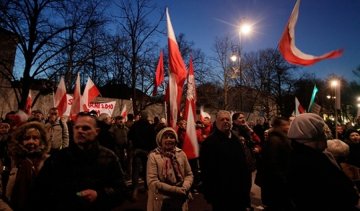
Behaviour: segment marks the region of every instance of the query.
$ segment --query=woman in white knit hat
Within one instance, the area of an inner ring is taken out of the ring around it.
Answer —
[[[189,191],[193,181],[193,174],[189,163],[185,153],[180,148],[176,147],[178,140],[177,133],[171,127],[166,127],[159,131],[156,137],[156,140],[158,147],[149,154],[147,165],[148,202],[147,207],[147,211],[183,211],[188,210]]]

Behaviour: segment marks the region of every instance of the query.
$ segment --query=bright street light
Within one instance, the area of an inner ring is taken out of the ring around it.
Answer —
[[[242,25],[241,23],[240,29],[240,33],[246,35],[251,33],[252,31],[252,25],[251,25],[247,23],[243,23]]]
[[[244,85],[243,84],[243,74],[241,65],[242,55],[243,36],[247,36],[250,35],[253,30],[253,25],[248,22],[246,18],[242,18],[240,21],[238,30],[239,36],[239,43],[233,46],[233,53],[230,58],[234,65],[233,69],[234,73],[231,77],[234,78],[239,74],[240,80],[240,86]],[[242,91],[240,94],[240,110],[242,111],[243,110],[242,95]],[[234,68],[236,65],[237,67],[238,68]]]

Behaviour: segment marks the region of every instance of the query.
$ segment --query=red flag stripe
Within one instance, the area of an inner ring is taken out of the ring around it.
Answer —
[[[312,65],[322,60],[332,58],[336,58],[342,55],[343,50],[341,49],[331,51],[320,56],[315,56],[304,53],[297,48],[295,44],[295,28],[298,16],[300,0],[297,0],[290,17],[287,26],[286,26],[279,43],[279,49],[285,60],[292,64],[306,66]]]
[[[157,87],[163,82],[164,78],[164,74],[163,57],[163,53],[161,50],[160,54],[159,59],[156,70],[154,80],[154,86],[153,95],[154,97],[157,93]]]
[[[180,52],[178,47],[173,29],[168,11],[166,8],[167,21],[168,37],[169,59],[169,102],[170,110],[169,121],[171,127],[176,128],[177,118],[179,111],[183,87],[186,77],[186,68]]]
[[[193,67],[192,58],[190,58],[189,67],[189,72],[187,82],[187,87],[185,113],[186,120],[187,122],[186,133],[183,145],[183,150],[186,154],[189,160],[190,159],[197,158],[199,155],[199,149],[197,137],[196,132],[195,115],[196,89],[194,77],[194,72]]]

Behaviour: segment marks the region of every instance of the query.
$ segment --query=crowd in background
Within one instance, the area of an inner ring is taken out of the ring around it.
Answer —
[[[209,115],[196,121],[196,134],[200,150],[200,157],[188,160],[182,148],[185,140],[187,123],[185,119],[179,118],[176,129],[168,127],[165,120],[142,110],[138,115],[119,116],[113,117],[104,113],[99,115],[95,112],[80,112],[74,121],[59,117],[57,108],[50,108],[46,117],[41,110],[34,110],[29,117],[20,112],[9,112],[0,123],[0,139],[1,191],[0,210],[110,210],[126,200],[137,201],[139,191],[148,191],[148,210],[186,210],[193,194],[202,193],[213,210],[251,210],[251,189],[253,178],[261,190],[261,198],[264,210],[358,210],[360,179],[360,116],[355,124],[330,128],[319,115],[308,113],[293,118],[275,117],[269,121],[259,117],[255,123],[247,120],[245,114],[240,112],[219,111],[213,121]],[[339,139],[334,139],[336,131]]]

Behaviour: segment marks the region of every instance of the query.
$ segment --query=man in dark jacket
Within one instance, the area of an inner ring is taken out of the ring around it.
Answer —
[[[237,137],[231,132],[231,125],[230,112],[226,111],[218,111],[216,118],[214,132],[204,140],[200,149],[200,154],[201,178],[203,183],[201,189],[206,200],[212,205],[213,211],[224,210],[237,210],[239,211],[248,209],[248,194],[247,184],[249,180],[249,167],[246,160],[244,152],[244,147]]]
[[[31,207],[32,210],[52,210],[56,211],[71,210],[110,210],[124,199],[125,185],[123,178],[123,173],[117,157],[112,151],[99,145],[97,138],[99,130],[96,117],[88,113],[80,112],[73,126],[75,144],[58,152],[53,154],[45,163],[36,180],[32,194]]]
[[[261,183],[260,181],[262,203],[266,206],[268,210],[289,211],[293,209],[292,204],[287,191],[287,181],[286,179],[289,159],[291,151],[291,146],[290,141],[287,137],[287,133],[289,128],[289,122],[287,118],[281,117],[275,117],[272,121],[272,127],[269,131],[268,140],[263,145],[262,151],[260,156],[257,174],[257,179],[261,178]]]

